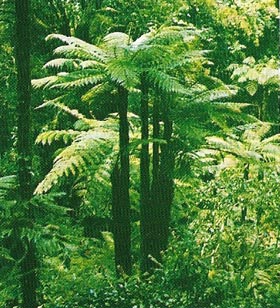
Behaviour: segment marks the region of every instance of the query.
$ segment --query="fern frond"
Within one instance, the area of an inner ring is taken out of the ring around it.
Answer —
[[[133,42],[131,43],[130,48],[132,51],[136,51],[139,50],[143,48],[148,48],[145,46],[149,43],[152,38],[154,34],[154,32],[153,30],[149,32],[144,34],[137,39]]]
[[[197,34],[199,34],[198,30],[192,29],[187,29],[186,27],[178,26],[171,26],[167,27],[165,26],[160,28],[155,32],[155,33],[151,40],[150,39],[150,44],[171,45],[180,41],[189,41],[194,39]]]
[[[6,176],[0,177],[0,189],[9,189],[13,187],[14,187],[16,179],[16,176],[14,175],[9,175],[11,176]]]
[[[94,100],[97,97],[102,94],[110,92],[112,89],[113,88],[109,85],[110,84],[106,82],[97,85],[93,87],[88,91],[81,97],[82,101],[86,102],[90,102]]]
[[[58,81],[59,77],[57,76],[49,76],[44,78],[36,79],[32,80],[32,85],[35,89],[40,88],[46,88],[50,87],[56,83]]]
[[[270,137],[263,139],[262,142],[263,145],[270,143],[275,143],[280,144],[280,134],[275,134],[277,135],[274,135]]]
[[[171,49],[167,48],[165,47],[167,46],[155,45],[157,46],[151,45],[153,46],[143,46],[143,48],[136,51],[133,56],[132,61],[139,67],[143,69],[149,69],[157,67],[162,67],[166,63],[171,63],[173,59],[173,64],[174,62],[174,54]]]
[[[122,32],[114,32],[105,36],[103,40],[107,46],[108,47],[120,47],[118,48],[128,47],[131,42],[131,38],[126,34]]]
[[[51,106],[59,109],[69,114],[75,118],[81,121],[86,124],[90,127],[95,127],[98,122],[97,120],[87,118],[76,109],[72,109],[60,102],[61,97],[51,100],[45,102],[40,106],[39,106],[40,108],[48,106]]]
[[[67,46],[61,46],[55,49],[55,53],[60,53],[64,54],[65,53],[69,55],[71,53],[74,55],[78,56],[80,58],[87,55],[87,60],[89,56],[90,57],[103,61],[105,61],[107,57],[106,53],[100,48],[94,45],[87,43],[84,41],[80,39],[73,37],[68,37],[64,35],[58,34],[51,34],[46,37],[46,40],[54,39],[58,39],[63,42],[69,45]],[[70,47],[68,48],[62,48],[64,47]]]
[[[280,146],[270,143],[266,143],[268,144],[263,145],[260,150],[262,154],[262,155],[266,161],[272,161],[279,162],[280,160]]]
[[[80,174],[85,174],[89,168],[93,171],[98,169],[101,162],[105,160],[105,157],[111,153],[113,145],[115,141],[116,135],[111,133],[99,131],[89,131],[80,133],[72,144],[65,148],[55,159],[53,167],[42,182],[37,187],[34,194],[41,194],[50,190],[53,186],[57,184],[62,177],[72,175],[77,176]]]
[[[51,88],[59,88],[63,89],[74,88],[82,87],[90,85],[94,85],[103,81],[105,81],[104,80],[106,76],[98,70],[90,69],[86,69],[88,70],[81,70],[63,74],[64,75],[59,75],[56,83],[51,86]]]
[[[104,54],[100,54],[96,52],[83,48],[70,45],[64,45],[58,47],[54,50],[54,54],[56,55],[60,55],[71,58],[75,57],[82,60],[94,60],[101,61],[102,63],[106,62],[107,57],[108,56]]]
[[[139,82],[139,73],[136,66],[135,66],[125,58],[121,58],[113,60],[112,61],[108,63],[107,68],[108,72],[110,75],[112,80],[128,89],[131,89],[136,87]]]
[[[44,132],[38,135],[35,141],[36,144],[41,143],[42,145],[49,144],[49,145],[56,141],[62,141],[66,144],[67,144],[73,141],[81,132],[72,130],[52,130],[54,131],[50,131]]]
[[[218,150],[222,152],[228,153],[234,155],[232,156],[246,157],[246,150],[242,142],[228,138],[224,139],[220,137],[214,136],[209,136],[211,137],[206,137],[206,140],[211,149]]]
[[[245,130],[243,134],[242,139],[247,142],[257,142],[259,143],[265,134],[267,134],[271,128],[271,124],[266,122],[257,122],[249,128]]]
[[[187,92],[183,85],[181,85],[177,79],[164,72],[155,70],[149,70],[147,73],[147,77],[149,81],[157,85],[159,89],[163,90],[164,92],[171,93],[183,94]]]
[[[186,51],[181,52],[183,53],[178,52],[175,56],[173,52],[173,56],[164,63],[163,64],[166,69],[173,69],[184,66],[188,64],[191,64],[195,62],[196,61],[201,61],[205,60],[205,55],[206,55],[208,51],[204,50],[190,50]]]
[[[212,102],[221,101],[221,100],[230,98],[237,94],[237,88],[233,86],[226,85],[222,85],[222,86],[213,89],[207,90],[193,97],[192,102],[197,103]]]
[[[78,59],[77,59],[59,58],[56,58],[46,63],[43,67],[44,68],[55,68],[60,69],[60,70],[64,68],[68,70],[73,70],[79,67],[79,63],[82,62]]]
[[[86,60],[81,62],[80,63],[80,67],[83,69],[94,68],[101,69],[105,69],[106,65],[101,62],[100,62],[93,60]]]

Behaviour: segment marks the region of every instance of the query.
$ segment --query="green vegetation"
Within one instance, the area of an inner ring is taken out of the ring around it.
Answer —
[[[7,308],[168,308],[280,308],[280,184],[280,109],[278,94],[280,82],[277,44],[278,38],[278,4],[273,0],[246,1],[242,0],[175,0],[118,1],[102,0],[8,0],[0,2],[0,122],[0,307]]]

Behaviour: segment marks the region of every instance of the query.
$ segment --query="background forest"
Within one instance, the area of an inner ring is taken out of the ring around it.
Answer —
[[[166,308],[280,308],[280,303],[280,167],[280,106],[278,98],[279,84],[279,3],[274,0],[131,0],[0,0],[0,297],[0,307],[47,308]]]

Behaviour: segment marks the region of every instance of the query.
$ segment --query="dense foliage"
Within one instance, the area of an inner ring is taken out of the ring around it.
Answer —
[[[280,128],[278,37],[278,3],[273,0],[246,1],[242,0],[111,1],[107,0],[15,0],[2,0],[0,4],[0,243],[0,306],[7,308],[73,308],[78,307],[109,308],[280,308],[280,302],[280,184]]]

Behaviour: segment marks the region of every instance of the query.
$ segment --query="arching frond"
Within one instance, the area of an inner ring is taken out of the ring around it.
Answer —
[[[51,106],[59,109],[69,114],[75,118],[81,121],[87,125],[92,128],[96,127],[98,121],[94,119],[89,119],[87,118],[76,109],[72,109],[60,102],[61,98],[64,97],[64,96],[60,97],[59,97],[53,100],[50,100],[45,102],[40,106],[37,108],[42,108],[47,106]]]
[[[179,41],[183,41],[187,40],[190,41],[192,40],[201,32],[194,28],[189,28],[182,26],[168,26],[170,27],[163,26],[165,27],[160,27],[155,33],[153,37],[151,38],[150,43],[151,44],[170,45]]]
[[[280,134],[275,134],[277,135],[274,135],[270,137],[263,139],[262,142],[263,145],[269,144],[273,144],[275,143],[280,145]]]
[[[149,43],[152,38],[154,34],[154,32],[153,30],[149,32],[144,34],[137,39],[133,42],[131,43],[130,48],[132,51],[136,51],[139,50],[143,48],[148,48],[145,46]]]
[[[196,61],[204,61],[205,63],[205,57],[208,51],[206,50],[186,50],[188,51],[183,50],[182,52],[178,51],[175,56],[173,51],[173,56],[170,58],[166,60],[168,61],[164,61],[164,67],[167,69],[173,69],[178,68],[184,66],[188,64],[192,64]]]
[[[115,133],[97,130],[95,131],[90,130],[90,131],[80,133],[76,138],[72,144],[67,147],[55,158],[53,167],[43,180],[37,187],[34,193],[37,194],[41,194],[50,190],[53,186],[57,184],[62,177],[72,175],[76,176],[87,173],[87,169],[91,169],[91,171],[97,170],[102,162],[105,160],[107,155],[111,154],[113,146],[115,142],[116,137]]]
[[[68,58],[72,58],[74,57],[78,58],[82,60],[96,60],[97,58],[97,57],[88,51],[82,48],[70,45],[63,45],[54,49],[54,54],[64,56]]]
[[[252,125],[245,130],[242,136],[242,140],[246,141],[244,142],[255,143],[259,143],[263,138],[269,131],[272,125],[266,122],[259,122],[261,121],[257,122]]]
[[[82,101],[87,102],[91,102],[97,97],[105,93],[110,93],[112,89],[112,87],[108,82],[104,82],[104,83],[99,84],[93,87],[89,90],[81,97]]]
[[[131,38],[126,34],[122,32],[114,32],[105,36],[103,40],[108,47],[116,47],[121,48],[128,47],[131,42]]]
[[[275,163],[279,163],[280,159],[280,146],[279,141],[280,139],[279,134],[265,139],[262,139],[265,134],[269,131],[270,127],[269,123],[258,121],[252,124],[239,127],[240,130],[244,129],[243,133],[240,135],[231,134],[224,138],[215,136],[207,137],[206,139],[208,145],[205,146],[206,150],[209,149],[222,153],[222,159],[224,159],[224,155],[230,155],[234,156],[239,164],[232,165],[226,167],[234,168],[240,166],[252,164],[258,168],[262,168],[266,164],[271,166],[275,166]],[[209,153],[209,157],[213,156],[218,157],[215,153]],[[237,128],[232,130],[238,132]]]
[[[192,98],[192,102],[195,103],[215,102],[230,98],[237,94],[237,87],[227,85],[223,85],[216,88],[207,90],[197,95],[196,95]]]
[[[159,66],[162,67],[167,63],[171,63],[173,59],[173,64],[174,62],[174,52],[173,52],[165,46],[158,45],[154,46],[155,45],[151,46],[146,46],[141,49],[137,50],[133,56],[132,61],[140,68],[148,70],[148,69],[152,69]]]
[[[264,156],[265,161],[278,162],[279,164],[280,160],[280,145],[277,145],[272,143],[268,143],[264,145],[263,144],[260,150],[260,153],[261,151],[263,158]]]
[[[80,63],[80,67],[83,69],[93,68],[100,69],[105,69],[106,65],[101,62],[100,62],[93,60],[86,60],[81,62]]]
[[[59,77],[57,76],[48,76],[43,78],[32,80],[32,85],[35,89],[38,88],[46,88],[50,87],[56,83],[58,81]]]
[[[72,54],[78,56],[80,59],[84,56],[90,57],[94,59],[98,59],[102,61],[105,61],[107,57],[106,53],[100,48],[94,45],[87,43],[84,41],[80,39],[73,37],[69,37],[64,35],[58,34],[51,34],[46,37],[46,40],[54,39],[58,39],[63,42],[69,45],[67,46],[61,46],[55,49],[55,53],[60,54],[66,54],[68,55],[72,53]]]
[[[110,61],[107,66],[108,73],[110,74],[112,80],[118,84],[123,86],[128,89],[135,88],[139,82],[139,73],[136,66],[133,65],[128,59],[124,58],[121,58]]]
[[[65,35],[61,34],[57,34],[55,33],[53,34],[49,34],[45,39],[46,41],[54,39],[57,39],[63,42],[63,43],[67,43],[68,45],[83,46],[83,47],[88,45],[89,44],[80,39],[75,37],[69,37]]]
[[[179,83],[179,81],[175,78],[164,72],[152,69],[147,72],[147,76],[148,80],[157,86],[157,87],[165,92],[169,93],[173,93],[182,94],[186,93],[185,87]]]
[[[40,143],[44,145],[46,144],[50,144],[49,145],[56,141],[62,141],[66,144],[67,144],[73,141],[81,132],[72,130],[52,130],[54,131],[50,131],[44,132],[38,135],[35,141],[37,144]]]
[[[44,68],[56,68],[61,70],[62,69],[73,70],[79,68],[79,63],[82,62],[78,59],[59,58],[58,58],[56,58],[46,63],[43,67]]]
[[[64,75],[59,75],[56,83],[55,83],[50,87],[55,88],[59,88],[63,89],[74,88],[82,87],[90,85],[94,85],[103,81],[106,77],[103,73],[98,70],[90,69],[86,69],[88,70],[81,70],[63,74]]]
[[[206,137],[206,140],[210,148],[210,149],[219,150],[219,151],[234,155],[234,156],[245,157],[246,157],[247,151],[246,153],[246,149],[244,146],[240,141],[229,138],[223,139],[225,138],[214,136],[209,136],[211,137]]]

